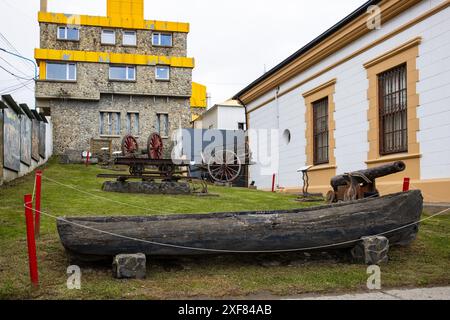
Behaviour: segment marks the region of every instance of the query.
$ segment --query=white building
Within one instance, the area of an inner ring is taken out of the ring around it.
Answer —
[[[382,193],[400,192],[404,176],[411,178],[412,188],[421,189],[427,202],[450,202],[450,0],[371,0],[329,30],[301,49],[237,94],[234,98],[245,104],[249,129],[276,129],[279,133],[278,163],[273,173],[277,174],[277,184],[289,190],[300,190],[301,184],[297,169],[306,165],[313,165],[310,174],[310,191],[326,193],[330,188],[329,183],[331,176],[401,160],[407,164],[407,171],[377,180],[377,185]],[[259,188],[271,189],[272,175],[264,171],[261,163],[250,168],[250,181],[254,180]],[[250,145],[254,151],[256,141],[250,137]],[[376,27],[380,16],[382,26]]]
[[[206,111],[200,116],[193,120],[194,125],[194,129],[208,129],[231,130],[245,130],[246,125],[245,114],[245,108],[240,103],[235,100],[228,100],[224,102],[215,105]]]

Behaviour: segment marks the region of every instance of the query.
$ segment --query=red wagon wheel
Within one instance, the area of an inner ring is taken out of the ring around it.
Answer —
[[[160,135],[156,133],[154,133],[149,137],[148,142],[148,152],[149,158],[154,160],[158,160],[162,159],[163,153],[163,141]]]
[[[122,141],[122,155],[125,156],[131,156],[138,152],[138,144],[136,139],[131,135],[128,135],[124,137]]]

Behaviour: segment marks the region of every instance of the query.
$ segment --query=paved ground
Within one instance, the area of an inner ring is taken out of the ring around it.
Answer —
[[[437,288],[409,289],[399,290],[383,290],[369,293],[349,294],[333,296],[314,296],[295,298],[289,300],[450,300],[450,287],[439,287]]]

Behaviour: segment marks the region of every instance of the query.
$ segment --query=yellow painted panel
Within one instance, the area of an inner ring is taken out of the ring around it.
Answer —
[[[129,17],[137,19],[143,19],[144,15],[144,0],[107,0],[107,13],[109,17],[120,17],[124,18]]]
[[[46,79],[46,62],[44,61],[40,61],[39,64],[39,79],[44,80]]]
[[[206,108],[207,106],[207,87],[198,83],[194,82],[192,82],[192,95],[190,101],[191,107],[200,108]]]
[[[65,24],[74,25],[106,27],[116,28],[135,29],[150,30],[168,32],[175,32],[188,33],[190,29],[189,23],[160,21],[154,20],[146,20],[134,17],[125,18],[122,16],[110,16],[106,17],[82,15],[69,15],[61,13],[39,12],[38,15],[38,21],[44,23]]]
[[[45,49],[35,49],[35,59],[39,61],[43,60],[84,62],[101,63],[129,64],[138,65],[148,65],[165,64],[173,67],[190,68],[195,68],[195,63],[193,58],[181,57],[152,56],[148,55],[141,55],[118,53],[107,53],[101,52],[79,51],[61,50]]]

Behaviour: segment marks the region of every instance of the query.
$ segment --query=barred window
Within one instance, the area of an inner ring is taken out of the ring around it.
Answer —
[[[385,155],[399,153],[408,151],[407,126],[407,77],[406,64],[402,65],[382,73],[378,76],[379,86],[379,116],[380,154]]]
[[[313,149],[314,155],[314,165],[325,164],[329,162],[329,138],[328,115],[328,97],[317,101],[312,104],[313,110],[313,123],[314,145]]]
[[[156,130],[160,135],[161,137],[165,138],[169,137],[169,115],[167,114],[157,114],[156,125]]]
[[[120,135],[121,132],[120,127],[121,129],[120,118],[120,112],[100,112],[100,135]]]

